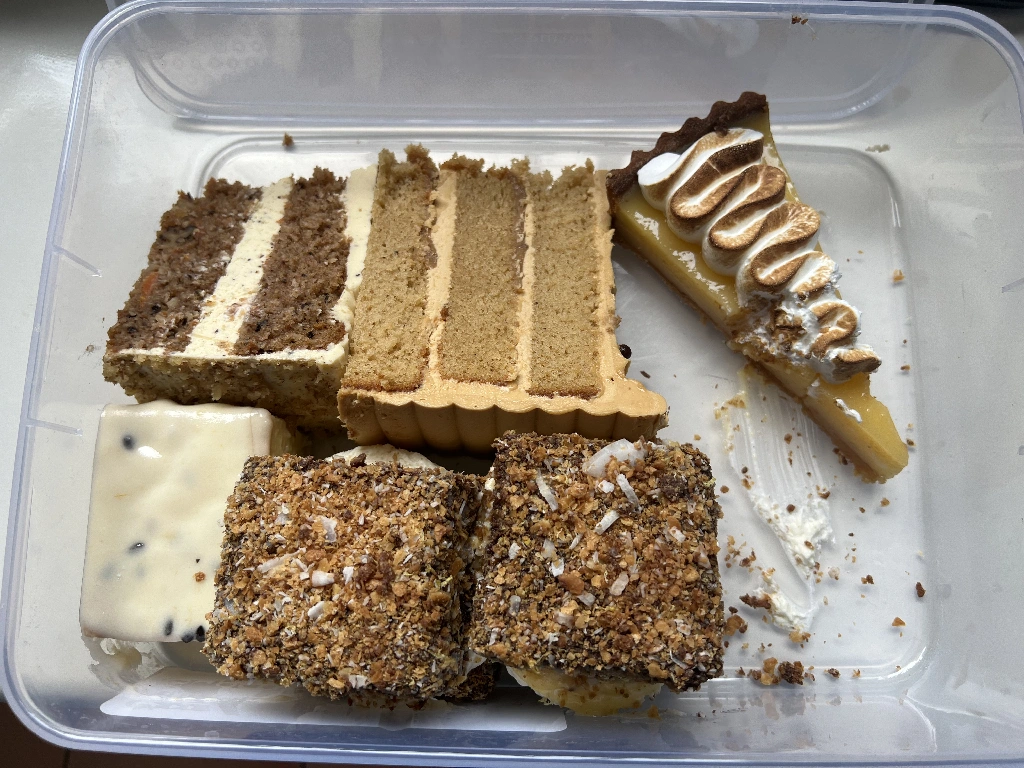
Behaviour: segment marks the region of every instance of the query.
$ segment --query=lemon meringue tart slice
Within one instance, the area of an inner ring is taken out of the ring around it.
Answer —
[[[676,132],[662,134],[652,151],[633,151],[629,166],[609,173],[606,184],[617,241],[650,262],[664,278],[724,332],[730,346],[754,361],[800,402],[866,480],[881,481],[896,476],[908,463],[908,450],[898,433],[886,406],[870,394],[869,378],[882,362],[874,350],[859,341],[860,312],[835,289],[839,275],[835,263],[818,245],[819,214],[801,201],[779,157],[770,130],[768,105],[765,96],[747,91],[735,103],[717,102],[706,119],[691,118]]]

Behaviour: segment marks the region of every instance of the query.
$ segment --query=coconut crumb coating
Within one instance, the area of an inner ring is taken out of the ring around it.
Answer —
[[[674,691],[698,688],[704,681],[722,674],[724,616],[717,556],[717,521],[721,514],[707,457],[689,444],[620,441],[599,454],[610,442],[571,435],[506,434],[495,442],[497,456],[485,486],[484,515],[476,534],[485,542],[480,553],[469,646],[474,651],[514,667],[534,670],[548,666],[568,674],[603,679],[663,683]]]
[[[313,694],[369,705],[420,704],[461,684],[467,597],[472,585],[465,565],[467,536],[476,516],[480,479],[440,469],[403,468],[392,464],[365,464],[362,458],[321,460],[287,455],[249,458],[227,506],[221,565],[216,574],[216,598],[204,651],[219,672],[236,679],[264,678],[286,685],[300,684]]]

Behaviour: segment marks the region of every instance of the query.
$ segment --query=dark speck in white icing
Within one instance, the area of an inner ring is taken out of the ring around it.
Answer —
[[[170,636],[173,631],[173,619],[168,619],[164,626],[163,631],[164,636]]]
[[[133,450],[135,445],[135,441],[133,435],[127,434],[122,437],[122,444],[125,449],[129,450]]]
[[[201,642],[205,641],[206,630],[203,626],[199,626],[196,630],[195,635],[196,640]]]
[[[192,642],[195,638],[195,633],[191,631],[184,633],[181,637],[181,642],[186,643]]]
[[[142,550],[145,546],[144,542],[136,542],[129,546],[128,551],[129,554],[135,554]]]

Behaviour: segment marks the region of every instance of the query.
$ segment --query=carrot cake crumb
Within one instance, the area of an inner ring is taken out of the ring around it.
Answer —
[[[766,595],[761,595],[755,596],[748,594],[740,596],[740,601],[753,608],[758,608],[766,610],[771,610],[771,599]]]
[[[887,498],[883,497],[880,502],[880,506],[885,507],[889,506],[890,502]]]
[[[284,133],[282,141],[282,145],[289,148],[294,146],[294,140],[292,136],[288,133]]]
[[[861,578],[862,585],[863,584],[874,584],[874,580],[872,576],[869,574]]]
[[[904,274],[901,269],[896,269],[893,273],[893,282],[896,283],[902,282],[905,278]]]
[[[906,626],[906,622],[897,616],[893,619],[892,626],[895,627],[901,627]]]
[[[726,620],[725,624],[724,635],[731,636],[738,632],[742,634],[746,632],[748,628],[747,622],[740,616],[734,614]]]
[[[919,580],[916,584],[916,591],[918,598],[924,598],[926,591]]]
[[[828,674],[834,678],[839,678],[841,674],[839,670],[833,667],[826,670],[827,674]]]

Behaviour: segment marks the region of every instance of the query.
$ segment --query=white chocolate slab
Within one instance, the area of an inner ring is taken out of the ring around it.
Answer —
[[[164,400],[142,405],[106,406],[101,416],[96,446],[86,556],[80,608],[81,627],[87,635],[145,642],[175,642],[202,639],[207,627],[206,614],[214,604],[214,575],[219,564],[225,506],[248,456],[281,453],[294,449],[292,439],[283,421],[263,409],[216,405],[182,406]]]

